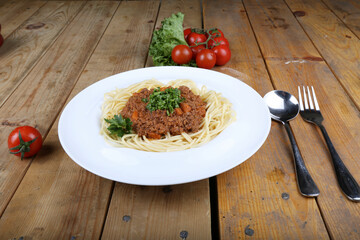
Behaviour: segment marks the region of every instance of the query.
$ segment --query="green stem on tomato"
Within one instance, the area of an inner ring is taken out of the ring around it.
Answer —
[[[20,144],[17,146],[9,149],[12,150],[19,150],[15,152],[11,152],[10,150],[10,154],[17,154],[21,153],[21,160],[23,160],[25,153],[30,151],[30,146],[38,137],[35,138],[29,141],[25,142],[22,137],[20,131],[19,129],[19,135],[18,133]]]
[[[205,42],[199,42],[195,41],[195,45],[191,46],[190,47],[190,48],[199,46],[200,45],[205,45],[208,50],[208,43],[210,40],[214,40],[214,38],[219,37],[221,37],[221,33],[216,29],[218,28],[213,28],[205,31],[208,35],[209,36]],[[220,45],[220,41],[219,43],[215,43],[213,47],[218,46]],[[216,34],[217,35],[212,35],[210,32],[210,31],[214,31]]]

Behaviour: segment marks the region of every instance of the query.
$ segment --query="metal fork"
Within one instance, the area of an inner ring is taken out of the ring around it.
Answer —
[[[299,94],[300,110],[300,114],[304,120],[317,125],[320,129],[325,139],[326,143],[331,155],[334,168],[339,185],[343,192],[350,200],[355,201],[360,201],[360,188],[356,181],[350,173],[342,161],[340,157],[336,151],[322,123],[324,119],[320,111],[314,89],[311,85],[313,100],[312,99],[309,87],[306,87],[307,91],[307,95],[304,85],[303,88],[304,102],[304,106],[303,103],[300,87],[299,85],[298,90]]]

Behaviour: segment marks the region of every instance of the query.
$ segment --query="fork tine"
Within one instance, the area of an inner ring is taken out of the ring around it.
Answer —
[[[313,95],[314,102],[315,106],[315,108],[317,111],[321,111],[320,110],[317,99],[315,93],[313,86],[311,86],[312,91]]]
[[[309,105],[308,104],[306,91],[304,86],[303,85],[303,89],[304,99],[305,109],[309,109]]]
[[[304,109],[302,98],[300,87],[299,85],[298,88],[298,92],[299,100],[300,110],[303,111]]]
[[[310,109],[312,109],[313,111],[314,107],[311,95],[310,91],[308,86],[307,85],[307,89],[309,101]]]

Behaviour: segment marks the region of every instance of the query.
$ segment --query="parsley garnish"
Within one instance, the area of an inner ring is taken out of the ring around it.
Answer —
[[[123,118],[120,113],[119,115],[113,115],[115,116],[111,119],[104,119],[106,122],[110,124],[108,128],[107,128],[111,134],[121,137],[125,134],[129,134],[130,133],[132,129],[131,127],[132,123],[130,119],[128,118]]]
[[[173,112],[175,108],[180,108],[179,104],[185,100],[181,95],[181,91],[177,88],[167,88],[163,91],[160,91],[160,87],[156,88],[155,88],[152,94],[150,94],[149,99],[147,99],[149,103],[147,104],[146,108],[151,111],[160,110],[165,110],[167,111],[167,115],[169,115]]]

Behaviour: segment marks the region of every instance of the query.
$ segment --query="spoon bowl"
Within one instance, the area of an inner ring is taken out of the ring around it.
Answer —
[[[299,108],[299,104],[297,100],[294,96],[287,92],[279,90],[275,90],[268,93],[264,96],[264,99],[269,108],[270,114],[272,119],[282,122],[285,122],[294,119],[298,114],[300,109]]]

